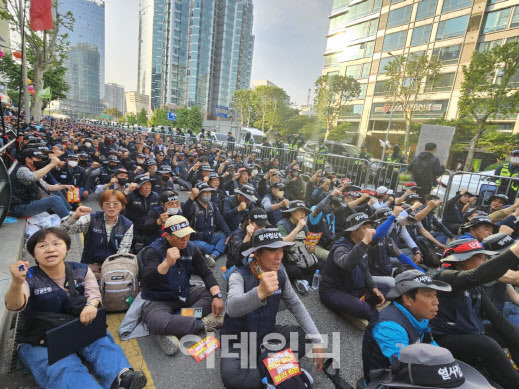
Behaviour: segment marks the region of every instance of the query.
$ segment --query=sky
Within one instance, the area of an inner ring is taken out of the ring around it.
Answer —
[[[255,8],[253,30],[255,38],[252,72],[252,80],[269,80],[285,90],[291,98],[292,102],[298,105],[306,104],[308,92],[321,73],[326,42],[325,35],[328,29],[328,16],[331,10],[333,0],[254,0]],[[126,91],[136,90],[137,78],[138,0],[108,0],[106,4],[105,17],[106,40],[105,44],[106,66],[105,82],[114,82],[125,86]],[[311,102],[314,97],[312,88]]]

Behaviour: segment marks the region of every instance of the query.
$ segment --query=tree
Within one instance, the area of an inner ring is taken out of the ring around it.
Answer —
[[[189,109],[187,120],[188,124],[188,128],[198,132],[202,128],[203,124],[203,117],[198,106],[194,106]]]
[[[62,33],[62,29],[72,31],[73,27],[74,19],[70,12],[63,14],[59,11],[59,0],[53,0],[53,12],[54,26],[53,30],[41,31],[36,32],[29,26],[29,19],[27,16],[24,26],[20,17],[22,13],[19,6],[28,11],[30,4],[30,0],[1,0],[4,5],[4,10],[0,12],[0,18],[7,20],[15,32],[20,36],[25,32],[26,52],[26,56],[29,68],[33,71],[32,83],[35,92],[31,97],[31,113],[33,114],[35,121],[39,121],[41,117],[43,101],[38,98],[39,91],[43,89],[44,85],[44,75],[51,68],[56,65],[61,65],[65,57],[65,53],[68,43],[68,33]],[[27,89],[27,81],[23,79],[24,94]]]
[[[137,123],[140,126],[146,126],[148,121],[147,116],[146,110],[143,107],[139,113],[138,113],[136,117]]]
[[[487,121],[491,118],[495,119],[499,115],[516,114],[519,107],[519,93],[516,82],[519,71],[519,42],[511,42],[482,52],[474,52],[469,66],[462,66],[464,78],[461,88],[461,94],[458,106],[460,116],[470,117],[477,125],[476,131],[470,142],[468,153],[464,168],[466,170],[471,170],[472,162],[479,141],[485,129]]]
[[[240,118],[240,125],[249,127],[254,115],[254,109],[253,92],[247,88],[243,90],[237,90],[234,92],[233,99],[234,106],[237,112],[239,112]]]
[[[149,125],[153,127],[166,126],[171,126],[173,122],[168,120],[168,114],[169,110],[167,106],[163,106],[163,107],[154,109],[154,112],[149,121]]]
[[[189,109],[185,106],[181,108],[176,110],[177,118],[175,122],[175,126],[185,129],[191,128],[189,126]]]
[[[406,131],[404,141],[404,155],[407,155],[407,151],[409,146],[409,136],[412,126],[414,113],[417,109],[420,101],[424,101],[441,78],[441,73],[442,65],[438,58],[434,57],[429,58],[428,54],[411,54],[409,57],[403,56],[396,57],[386,65],[385,70],[388,77],[386,83],[388,95],[387,94],[386,101],[391,104],[393,109],[397,106],[401,107],[406,124]]]
[[[265,125],[269,128],[268,132],[272,131],[274,127],[280,123],[280,118],[285,110],[289,108],[289,103],[290,99],[286,92],[281,88],[273,86],[262,85],[255,88],[252,92],[252,101],[254,102],[254,106],[258,116],[257,126],[261,128],[265,133]]]
[[[351,127],[351,123],[347,122],[342,122],[332,128],[329,134],[329,138],[328,139],[336,141],[341,141],[346,139],[352,134],[350,131]]]
[[[108,108],[103,111],[104,114],[112,117],[116,119],[118,119],[122,117],[124,115],[116,108]]]
[[[361,91],[359,83],[352,76],[332,75],[322,75],[315,82],[315,96],[314,100],[319,119],[326,130],[325,139],[328,139],[331,129],[337,122],[341,112],[346,103],[359,95]]]
[[[125,116],[125,120],[128,125],[132,126],[138,123],[137,117],[134,113],[128,112]]]

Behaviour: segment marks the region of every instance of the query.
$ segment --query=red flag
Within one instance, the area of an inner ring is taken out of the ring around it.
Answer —
[[[31,0],[30,9],[30,26],[34,31],[49,30],[53,29],[52,1],[53,0]]]

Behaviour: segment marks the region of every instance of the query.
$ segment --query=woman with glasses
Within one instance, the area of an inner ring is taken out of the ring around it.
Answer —
[[[131,248],[133,236],[133,225],[131,221],[120,214],[127,204],[126,198],[123,193],[117,190],[109,190],[102,193],[99,199],[99,204],[103,211],[93,212],[90,207],[81,206],[71,215],[62,220],[61,228],[70,234],[75,233],[83,233],[85,237],[84,246],[81,262],[87,264],[99,280],[100,276],[101,265],[108,256],[119,253],[129,253]]]

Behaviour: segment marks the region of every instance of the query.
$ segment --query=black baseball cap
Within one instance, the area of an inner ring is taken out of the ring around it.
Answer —
[[[251,185],[245,184],[247,185],[243,185],[240,189],[235,189],[235,193],[240,194],[247,198],[250,201],[255,202],[258,200],[255,195],[255,191],[253,187]]]
[[[298,200],[294,200],[289,202],[289,206],[288,209],[282,211],[283,214],[287,215],[294,211],[298,209],[303,209],[308,215],[311,211],[307,208],[304,202],[305,201]]]
[[[140,174],[142,175],[139,175],[134,178],[134,182],[138,184],[138,188],[141,188],[144,183],[152,181],[151,180],[149,176],[145,174]]]
[[[296,242],[287,242],[283,241],[283,238],[277,228],[266,228],[255,231],[252,240],[253,247],[241,253],[244,257],[248,257],[248,256],[256,251],[261,248],[273,248],[275,249],[284,247],[293,246]]]
[[[151,158],[147,160],[146,159],[145,166],[157,165],[157,161],[155,159]]]
[[[256,223],[258,226],[263,227],[270,226],[267,213],[264,209],[259,207],[254,207],[249,213],[249,220],[252,222]]]
[[[41,151],[35,148],[27,148],[29,149],[24,149],[22,152],[22,156],[24,157],[33,158],[37,158],[42,160],[46,160],[48,159],[48,155],[45,154]]]
[[[498,233],[489,236],[483,239],[482,244],[486,249],[500,253],[506,250],[516,243],[516,240],[509,235],[502,233]]]
[[[373,222],[372,221],[367,214],[361,212],[353,214],[346,219],[345,230],[346,231],[353,231],[357,229],[363,225],[368,223],[372,224]]]

